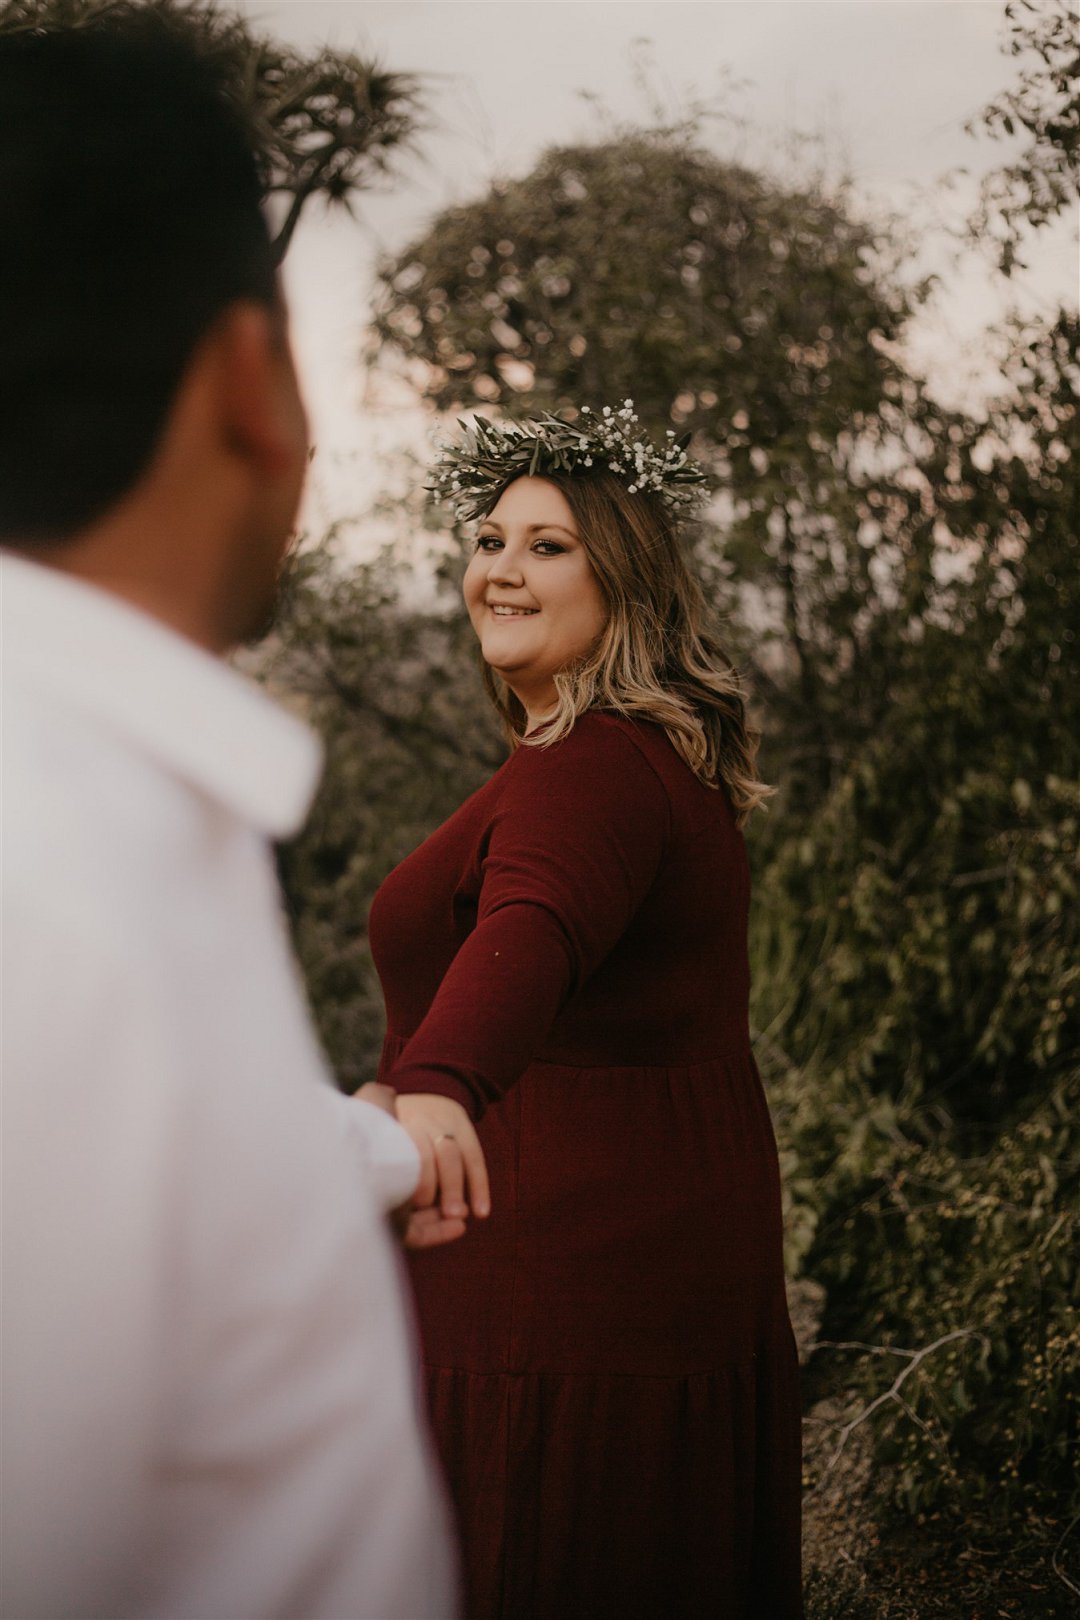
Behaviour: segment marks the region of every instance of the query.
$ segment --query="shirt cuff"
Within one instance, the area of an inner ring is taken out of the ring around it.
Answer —
[[[405,1129],[381,1108],[362,1100],[337,1094],[334,1098],[345,1131],[359,1144],[368,1168],[375,1197],[383,1211],[389,1212],[407,1201],[415,1190],[420,1177],[420,1158],[418,1150]]]

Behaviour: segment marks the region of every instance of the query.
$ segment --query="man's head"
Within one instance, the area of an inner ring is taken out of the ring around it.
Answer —
[[[219,599],[206,603],[207,639],[223,644],[244,635],[266,616],[282,551],[292,527],[306,460],[306,423],[295,380],[271,246],[260,206],[261,184],[245,130],[210,64],[148,11],[74,30],[0,36],[0,542],[124,589],[123,573],[154,575],[127,593],[191,630],[192,604],[172,615],[160,595],[184,591],[194,579]],[[153,557],[154,547],[169,543],[188,555]]]

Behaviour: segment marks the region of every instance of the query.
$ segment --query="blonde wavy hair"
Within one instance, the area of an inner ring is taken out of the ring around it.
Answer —
[[[558,703],[552,719],[534,736],[526,736],[527,716],[524,707],[496,671],[484,664],[484,682],[513,746],[549,747],[567,735],[580,715],[593,708],[653,722],[663,728],[677,752],[705,785],[725,790],[739,826],[776,791],[757,778],[755,766],[760,734],[748,722],[740,676],[714,634],[702,589],[685,562],[675,521],[660,499],[652,494],[632,494],[618,478],[604,471],[578,478],[546,471],[540,475],[558,487],[567,500],[607,606],[607,624],[588,655],[555,675]],[[492,496],[489,513],[505,489],[505,484]]]

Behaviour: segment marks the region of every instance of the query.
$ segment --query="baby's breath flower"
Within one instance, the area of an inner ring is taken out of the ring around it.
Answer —
[[[674,430],[667,430],[667,443],[657,448],[635,424],[639,419],[629,398],[616,413],[607,405],[597,417],[588,406],[582,406],[575,426],[547,413],[529,423],[498,425],[482,417],[461,425],[465,439],[457,444],[435,438],[438,453],[428,489],[437,496],[442,495],[453,504],[459,518],[475,518],[488,509],[503,487],[515,477],[552,471],[572,475],[598,464],[627,481],[628,494],[655,491],[671,507],[690,504],[705,481],[703,473],[689,462],[684,440],[675,442]]]

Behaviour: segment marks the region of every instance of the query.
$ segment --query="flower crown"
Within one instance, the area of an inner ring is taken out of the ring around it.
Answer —
[[[449,502],[459,520],[476,518],[489,509],[493,496],[514,477],[559,471],[572,475],[590,469],[611,471],[626,481],[629,493],[656,492],[670,508],[682,508],[694,502],[706,480],[704,472],[687,458],[688,433],[679,439],[669,429],[664,446],[657,448],[638,424],[632,400],[627,399],[617,412],[606,406],[598,415],[585,406],[573,425],[546,412],[528,423],[499,426],[479,416],[470,424],[459,421],[465,439],[458,443],[436,441],[437,456],[428,488],[436,500]]]

